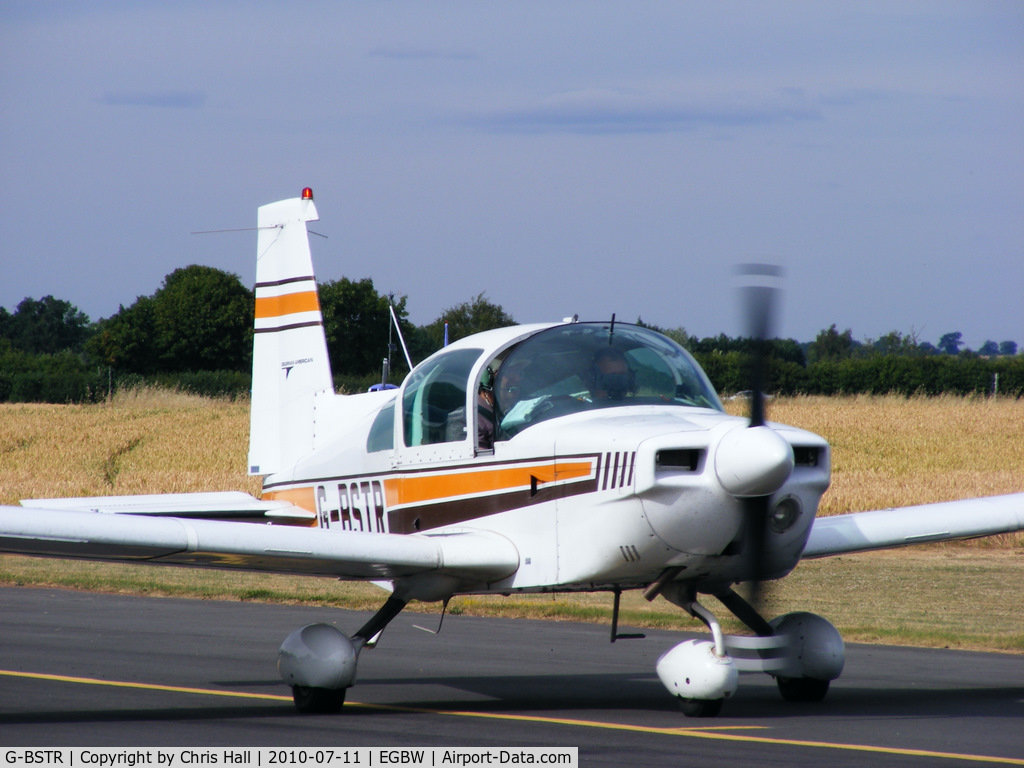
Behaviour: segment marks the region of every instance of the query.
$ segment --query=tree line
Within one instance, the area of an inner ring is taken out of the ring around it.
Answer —
[[[52,296],[24,299],[12,313],[0,306],[0,402],[86,402],[103,400],[117,388],[151,383],[211,395],[238,395],[250,390],[254,293],[236,275],[211,267],[191,265],[168,274],[153,295],[142,296],[107,319],[94,322],[70,303]],[[921,393],[930,395],[997,392],[1018,397],[1024,395],[1024,358],[1013,341],[988,342],[977,352],[964,348],[961,333],[944,334],[936,346],[894,331],[877,340],[856,341],[849,329],[839,332],[834,325],[806,344],[788,338],[769,341],[766,389],[781,394]],[[341,391],[362,391],[383,378],[384,358],[390,358],[391,380],[398,383],[409,370],[391,323],[392,309],[414,363],[442,347],[446,323],[451,341],[483,330],[515,324],[513,317],[483,294],[448,309],[432,322],[418,327],[407,320],[406,298],[380,294],[369,277],[357,281],[343,278],[318,285],[335,386]],[[694,355],[720,393],[747,390],[753,340],[720,336],[697,339],[681,328],[658,328],[636,320],[673,338]]]

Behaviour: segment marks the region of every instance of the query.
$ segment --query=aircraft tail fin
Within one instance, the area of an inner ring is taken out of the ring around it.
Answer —
[[[252,394],[250,424],[249,473],[265,475],[287,468],[314,448],[315,402],[318,394],[334,392],[324,329],[309,245],[306,222],[319,220],[311,190],[306,188],[301,197],[281,201],[260,207],[258,213],[258,230]]]

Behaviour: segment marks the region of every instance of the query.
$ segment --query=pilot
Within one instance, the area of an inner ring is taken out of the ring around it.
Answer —
[[[594,402],[611,400],[616,401],[625,399],[627,394],[632,394],[635,390],[635,375],[629,366],[625,356],[619,349],[612,347],[606,347],[599,350],[593,357],[591,370],[591,397]]]
[[[528,365],[527,360],[515,360],[508,364],[503,364],[498,371],[497,389],[494,394],[497,400],[497,404],[503,413],[508,414],[522,397],[524,373]]]
[[[531,360],[521,358],[505,359],[497,371],[497,379],[493,394],[495,403],[497,439],[508,439],[521,429],[527,419],[532,406],[536,404],[531,398],[535,384],[531,376],[532,366]]]

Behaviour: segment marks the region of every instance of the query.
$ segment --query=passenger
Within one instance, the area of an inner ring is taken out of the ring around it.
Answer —
[[[495,421],[494,398],[492,389],[493,373],[488,367],[482,375],[477,397],[477,449],[490,450],[494,448]],[[445,442],[461,441],[465,439],[467,429],[465,408],[461,407],[452,411],[447,418]]]
[[[611,400],[616,401],[623,400],[629,394],[635,394],[635,374],[630,368],[625,356],[620,350],[613,347],[605,347],[598,351],[593,358],[590,376],[591,380],[591,397],[594,402]]]
[[[478,395],[477,416],[478,448],[486,450],[493,449],[494,445],[496,420],[493,387],[494,375],[489,366],[483,374]]]

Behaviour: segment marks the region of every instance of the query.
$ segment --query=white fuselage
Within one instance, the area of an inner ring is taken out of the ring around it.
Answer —
[[[730,549],[743,530],[742,504],[723,490],[710,460],[723,435],[746,426],[745,420],[710,409],[642,405],[573,414],[543,422],[477,455],[460,456],[461,444],[407,448],[399,441],[390,450],[366,452],[367,437],[379,405],[371,412],[325,447],[287,471],[266,478],[264,496],[315,506],[319,526],[326,529],[417,534],[485,530],[507,537],[520,553],[520,566],[512,576],[473,591],[498,592],[622,588],[647,585],[667,568],[685,567],[685,577],[703,585],[740,581],[740,559]],[[828,446],[820,437],[801,430],[773,425],[783,438],[799,449],[797,466],[773,499],[796,499],[800,513],[795,525],[770,541],[772,576],[786,573],[797,563],[819,501],[830,480]],[[390,400],[390,396],[356,395],[352,399]]]

